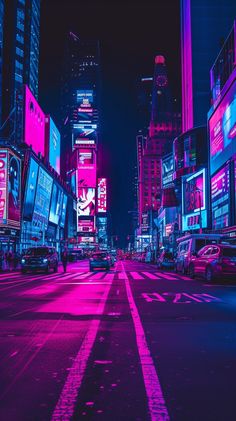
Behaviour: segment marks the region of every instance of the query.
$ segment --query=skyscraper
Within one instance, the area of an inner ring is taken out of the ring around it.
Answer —
[[[0,126],[1,128],[1,123],[2,105],[2,63],[3,45],[3,28],[4,10],[4,5],[3,0],[0,0]]]
[[[40,0],[7,0],[5,3],[4,15],[3,52],[3,87],[2,110],[3,108],[2,122],[5,122],[12,112],[14,116],[14,110],[16,106],[17,99],[22,95],[22,89],[23,84],[27,84],[36,98],[38,98],[38,84],[39,62],[39,40],[40,18]],[[14,137],[14,130],[12,126],[8,132]]]
[[[236,2],[232,0],[181,0],[181,55],[182,77],[182,131],[184,132],[195,127],[206,125],[207,120],[206,116],[210,106],[210,94],[209,71],[225,38],[233,25],[233,21],[236,15]]]

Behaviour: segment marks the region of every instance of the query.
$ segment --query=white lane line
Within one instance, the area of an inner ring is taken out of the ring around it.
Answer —
[[[100,324],[100,320],[94,320],[91,322],[90,327],[85,337],[78,353],[71,368],[53,413],[52,416],[51,421],[67,421],[71,420],[73,415],[80,387],[82,383],[85,372],[90,354],[93,347]],[[112,283],[106,283],[106,288],[102,298],[101,299],[96,312],[98,315],[103,314],[105,306]]]
[[[109,283],[107,282],[88,282],[84,281],[82,282],[61,282],[57,284],[60,285],[88,285],[92,286],[97,285],[106,285]]]
[[[95,273],[92,277],[92,279],[102,279],[105,273],[103,272],[99,272]]]
[[[137,346],[141,363],[145,387],[147,396],[150,415],[152,421],[168,421],[170,420],[165,402],[162,391],[159,379],[156,371],[155,366],[148,347],[144,331],[138,311],[132,293],[129,281],[123,265],[122,263],[123,271],[123,275],[125,282],[126,290],[129,304],[135,330]]]
[[[155,275],[149,272],[142,272],[144,275],[150,279],[156,279],[154,280],[159,279],[160,279],[160,276]]]
[[[179,279],[172,275],[160,273],[158,273],[158,276],[164,279],[169,280],[179,280]]]
[[[138,273],[136,272],[130,272],[131,275],[134,280],[141,280],[146,279]]]
[[[80,279],[84,279],[85,278],[93,275],[93,272],[87,272],[81,275],[79,275],[75,274],[75,280]]]

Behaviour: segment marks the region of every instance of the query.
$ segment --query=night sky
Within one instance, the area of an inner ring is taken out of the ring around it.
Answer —
[[[45,112],[50,113],[59,127],[59,114],[61,64],[63,59],[66,36],[70,30],[83,39],[99,39],[101,47],[102,93],[102,130],[103,172],[108,178],[110,189],[110,211],[112,216],[113,234],[117,234],[123,243],[127,234],[132,234],[128,211],[134,209],[134,203],[132,187],[136,157],[135,137],[138,124],[136,106],[136,99],[135,82],[138,77],[145,76],[152,76],[154,67],[154,58],[156,54],[163,54],[166,58],[169,80],[173,94],[179,102],[180,96],[180,45],[179,0],[147,0],[143,1],[133,0],[86,0],[42,0],[41,19],[40,64],[40,103]]]

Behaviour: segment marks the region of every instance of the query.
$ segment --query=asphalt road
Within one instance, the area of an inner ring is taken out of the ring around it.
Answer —
[[[13,273],[0,275],[0,309],[1,313],[0,360],[0,421],[47,421],[87,420],[188,421],[236,421],[236,284],[224,282],[213,284],[168,272],[161,272],[151,265],[126,261],[117,263],[114,269],[109,272],[88,272],[88,262],[83,261],[68,267],[68,272],[46,275]]]

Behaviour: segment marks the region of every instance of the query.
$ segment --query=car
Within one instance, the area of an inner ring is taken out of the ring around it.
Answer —
[[[163,268],[170,269],[174,269],[175,267],[175,261],[173,253],[167,250],[162,251],[162,252],[157,260],[157,267],[160,269],[165,269]]]
[[[22,273],[26,273],[27,271],[31,271],[42,270],[47,273],[52,269],[56,273],[58,269],[58,255],[54,247],[41,246],[39,247],[30,247],[24,254],[21,260],[21,269]]]
[[[207,282],[211,282],[215,279],[223,279],[227,277],[236,277],[236,246],[229,245],[223,244],[212,244],[204,247],[191,258],[189,268],[189,273],[191,278],[193,278],[197,275],[202,276]]]
[[[112,265],[111,259],[108,253],[103,251],[99,251],[101,252],[97,252],[93,253],[89,260],[89,267],[91,272],[95,269],[103,269],[110,270],[110,268]]]

